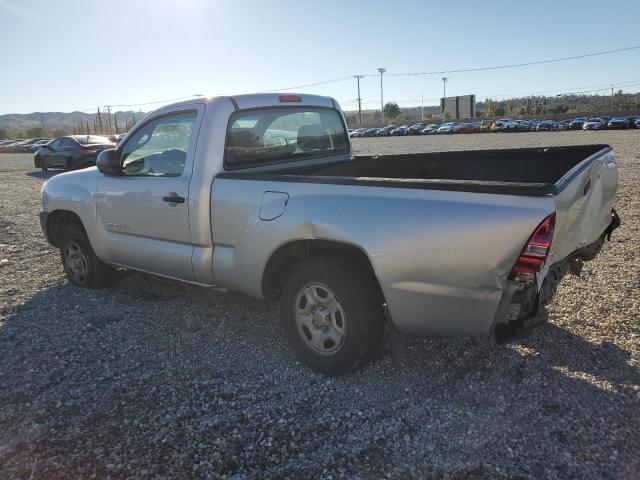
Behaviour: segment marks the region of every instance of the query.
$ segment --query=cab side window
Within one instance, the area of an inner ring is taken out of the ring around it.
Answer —
[[[183,173],[188,149],[191,139],[196,116],[196,111],[190,111],[165,116],[152,120],[134,133],[123,146],[121,152],[122,170],[124,175],[139,176],[179,176]]]

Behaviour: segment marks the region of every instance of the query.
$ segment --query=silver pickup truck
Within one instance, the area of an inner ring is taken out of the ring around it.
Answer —
[[[526,336],[538,320],[537,309],[550,301],[561,278],[568,271],[579,275],[582,262],[593,258],[619,221],[613,207],[617,186],[617,164],[611,147],[599,145],[354,157],[343,115],[333,98],[308,95],[260,94],[191,100],[166,106],[143,117],[116,148],[102,152],[93,168],[56,175],[43,186],[41,224],[48,241],[60,250],[64,269],[71,284],[92,288],[106,286],[116,268],[133,269],[199,285],[225,287],[259,298],[280,299],[283,330],[293,350],[306,365],[330,375],[350,371],[378,351],[387,323],[395,334],[450,335],[494,335],[500,343]]]

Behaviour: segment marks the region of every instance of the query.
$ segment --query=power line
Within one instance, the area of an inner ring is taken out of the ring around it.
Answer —
[[[352,75],[345,77],[341,77],[309,84],[300,85],[274,89],[259,91],[254,93],[268,93],[280,91],[293,90],[301,88],[304,88],[339,82],[347,80],[351,80],[353,77]]]
[[[185,96],[162,100],[150,102],[143,103],[127,104],[116,104],[110,105],[116,107],[133,107],[150,105],[162,103],[167,103],[181,100],[185,100],[198,97],[202,95],[193,95],[189,96]]]
[[[129,104],[111,104],[110,107],[137,107],[156,104],[174,102],[174,101],[185,100],[193,98],[203,96],[201,95],[192,95],[190,96],[184,96],[161,100],[149,102]],[[76,112],[91,113],[96,112],[96,108],[88,108],[86,109],[77,109],[71,110]]]
[[[553,63],[591,57],[640,49],[640,45],[618,49],[596,52],[573,56],[544,60],[521,63],[483,67],[478,67],[462,69],[457,69],[438,71],[407,73],[393,73],[387,75],[389,76],[407,76],[430,75],[471,72],[503,69]],[[366,77],[378,77],[374,74],[367,74]]]

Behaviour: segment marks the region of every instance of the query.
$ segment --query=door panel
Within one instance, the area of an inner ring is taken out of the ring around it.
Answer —
[[[197,128],[203,110],[199,107],[192,110],[171,112],[149,120],[138,126],[119,150],[124,171],[119,176],[103,176],[98,183],[96,198],[98,220],[104,232],[108,260],[116,264],[192,282],[194,278],[191,260],[193,249],[189,227],[189,214],[188,189],[191,176]]]
[[[45,155],[42,158],[43,166],[50,167],[56,164],[55,160],[59,150],[61,142],[61,139],[56,139],[49,144],[49,148]]]
[[[192,247],[190,238],[187,203],[168,203],[163,200],[171,191],[186,198],[188,190],[188,178],[158,177],[160,178],[117,176],[113,177],[105,176],[99,181],[97,199],[98,220],[104,230],[109,260],[117,264],[186,280],[193,280],[193,274],[191,264]]]

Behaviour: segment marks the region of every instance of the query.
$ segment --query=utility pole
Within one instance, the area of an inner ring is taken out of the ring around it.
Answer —
[[[381,123],[384,127],[384,111],[383,90],[383,75],[386,71],[386,69],[384,68],[378,68],[378,70],[380,74],[380,84],[381,104]]]
[[[108,105],[103,107],[107,109],[108,123],[108,133],[111,134],[112,134],[111,123],[110,113],[111,111],[111,107],[112,106]]]
[[[103,127],[102,123],[101,114],[99,108],[99,106],[97,110],[98,120],[98,124],[100,135],[104,134],[103,133]]]
[[[360,90],[360,79],[364,77],[363,75],[354,75],[357,81],[357,97],[358,103],[359,121],[360,126],[362,123],[361,99]]]
[[[611,85],[611,89],[610,106],[610,112],[613,112],[613,108],[614,94],[614,87],[612,83]]]
[[[41,124],[42,130],[42,134],[44,137],[45,126],[43,113],[40,113]]]
[[[448,78],[446,77],[442,77],[443,85],[443,97],[442,112],[444,115],[444,111],[446,110],[446,84],[448,80]]]
[[[119,132],[118,131],[117,117],[115,111],[114,113],[114,118],[115,132],[116,136]]]
[[[421,120],[424,120],[424,97],[422,94],[421,99]]]

